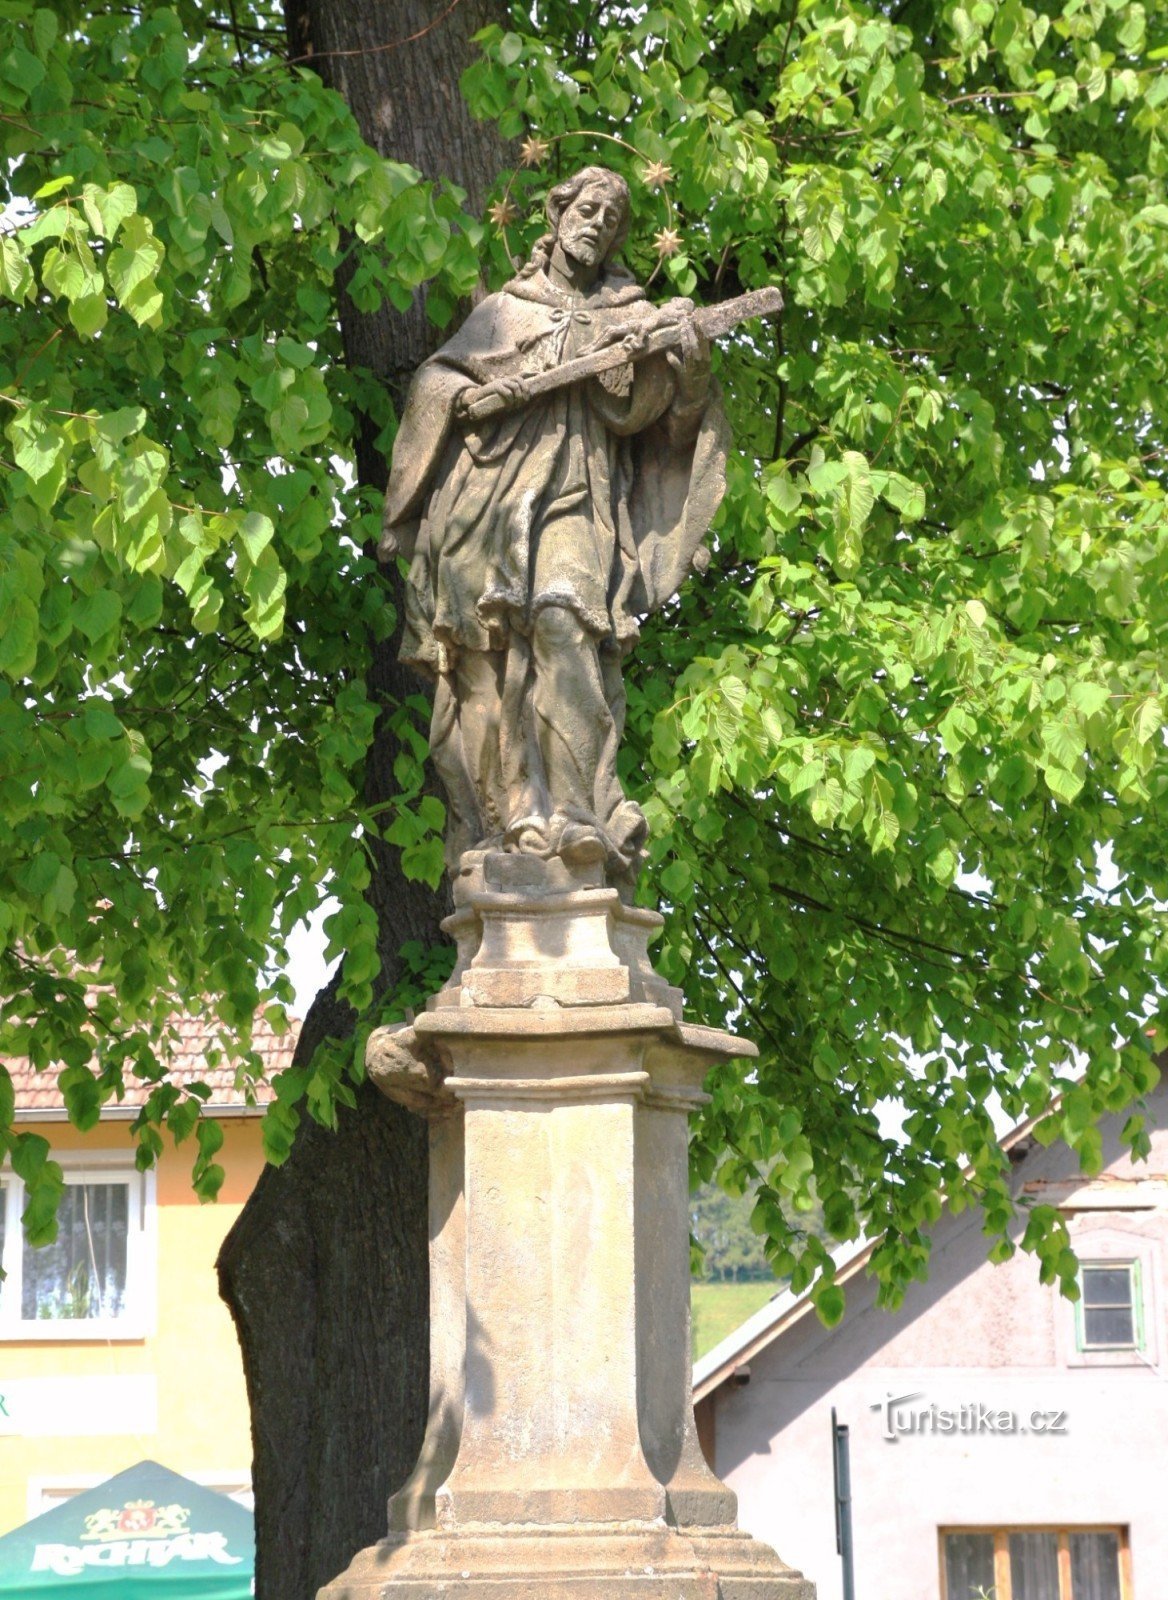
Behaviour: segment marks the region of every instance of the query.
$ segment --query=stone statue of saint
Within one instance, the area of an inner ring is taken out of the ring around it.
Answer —
[[[480,303],[457,332],[415,375],[398,431],[385,507],[383,558],[400,553],[410,562],[402,658],[436,681],[430,748],[448,797],[448,861],[453,871],[464,850],[483,847],[557,856],[573,866],[602,862],[612,883],[630,885],[643,853],[646,819],[622,791],[616,770],[625,706],[621,664],[638,637],[638,619],[664,605],[703,556],[700,546],[723,494],[727,433],[720,398],[710,376],[709,349],[686,299],[656,307],[616,258],[629,223],[629,188],[617,173],[591,165],[551,190],[547,203],[549,228],[518,275]],[[531,388],[532,377],[614,344],[628,359],[582,381]],[[669,348],[646,354],[648,334],[672,322]],[[497,413],[477,422],[467,406],[487,396]]]

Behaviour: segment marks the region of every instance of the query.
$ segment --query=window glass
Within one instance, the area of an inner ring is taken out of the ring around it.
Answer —
[[[1128,1306],[1131,1301],[1131,1269],[1129,1263],[1114,1267],[1086,1266],[1083,1270],[1085,1296],[1093,1306]]]
[[[1078,1529],[1065,1527],[1048,1529],[1008,1528],[943,1531],[943,1556],[946,1600],[1125,1600],[1120,1563],[1126,1544],[1122,1529]]]
[[[1110,1532],[1072,1532],[1069,1537],[1073,1600],[1121,1600],[1119,1565],[1119,1540],[1117,1534]]]
[[[945,1535],[946,1590],[947,1600],[977,1600],[981,1592],[990,1593],[994,1583],[994,1540],[992,1532],[954,1532]]]
[[[24,1244],[22,1262],[21,1315],[24,1320],[85,1320],[117,1318],[124,1313],[127,1275],[129,1191],[126,1182],[70,1184],[65,1187],[58,1215],[58,1237],[52,1244],[38,1248]]]
[[[1086,1347],[1131,1348],[1136,1344],[1135,1330],[1133,1267],[1130,1263],[1111,1266],[1084,1266],[1082,1270],[1082,1323],[1083,1342]]]
[[[1060,1600],[1058,1566],[1058,1537],[1056,1532],[1011,1532],[1008,1541],[1010,1564],[1012,1600]]]

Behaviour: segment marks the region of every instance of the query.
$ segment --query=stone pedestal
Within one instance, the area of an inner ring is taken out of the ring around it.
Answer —
[[[717,1059],[754,1052],[732,1036],[682,1022],[680,997],[652,971],[646,944],[661,919],[626,905],[591,872],[500,853],[468,857],[455,889],[458,962],[449,984],[412,1025],[375,1033],[369,1047],[369,1073],[386,1093],[429,1118],[432,1352],[430,1422],[417,1468],[389,1505],[389,1534],[319,1593],[321,1600],[625,1600],[813,1600],[813,1587],[736,1527],[736,1497],[709,1471],[698,1444],[692,1406],[689,1311],[687,1116],[702,1100],[701,1081]]]

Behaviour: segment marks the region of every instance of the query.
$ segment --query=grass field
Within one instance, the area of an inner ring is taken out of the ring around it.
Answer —
[[[695,1360],[706,1353],[743,1323],[780,1290],[781,1286],[776,1280],[738,1283],[696,1282],[691,1283],[692,1331],[693,1353]]]

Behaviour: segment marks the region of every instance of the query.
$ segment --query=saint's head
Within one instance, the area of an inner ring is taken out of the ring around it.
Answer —
[[[619,174],[601,166],[588,166],[551,190],[548,197],[547,212],[553,235],[565,254],[586,267],[600,267],[619,249],[628,231],[629,219],[629,187]]]
[[[629,188],[622,176],[602,166],[588,166],[551,190],[545,203],[550,230],[537,241],[527,262],[518,275],[521,280],[557,268],[575,282],[586,282],[600,274],[623,281],[629,278],[623,267],[613,266],[613,258],[624,243],[629,224]]]

